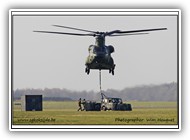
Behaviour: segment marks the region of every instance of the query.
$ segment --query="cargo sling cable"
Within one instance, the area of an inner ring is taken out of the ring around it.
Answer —
[[[103,95],[104,95],[102,91],[101,80],[101,69],[99,69],[99,82],[100,90],[100,94],[102,98],[101,97],[102,101],[104,97]]]
[[[101,69],[99,69],[99,83],[100,89],[100,93],[102,93],[101,80]]]

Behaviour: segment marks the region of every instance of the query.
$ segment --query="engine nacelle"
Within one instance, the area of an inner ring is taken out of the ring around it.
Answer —
[[[111,45],[107,46],[107,47],[110,53],[113,53],[115,51],[113,46]]]

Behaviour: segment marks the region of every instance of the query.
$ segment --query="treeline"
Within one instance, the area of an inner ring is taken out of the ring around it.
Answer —
[[[13,92],[13,98],[14,100],[18,100],[24,95],[43,95],[43,100],[62,101],[60,100],[78,100],[79,98],[83,98],[91,100],[97,99],[94,97],[99,94],[93,91],[88,91],[90,92],[84,91],[75,91],[64,89],[57,88],[53,88],[49,89],[50,88],[40,89],[32,89],[26,88],[28,89],[17,89],[14,91]]]
[[[154,85],[146,85],[129,88],[125,88],[125,89],[119,91],[111,89],[106,91],[108,92],[110,96],[114,96],[116,95],[124,100],[129,100],[146,101],[177,101],[178,95],[178,88],[177,83],[168,83],[170,84]]]
[[[109,90],[104,91],[104,94],[109,97],[116,97],[121,98],[125,101],[133,100],[140,101],[177,101],[178,95],[178,88],[177,83],[172,83],[157,85],[146,85],[128,88],[121,90],[107,89]],[[17,100],[21,98],[21,96],[26,95],[43,95],[43,99],[46,100],[58,101],[71,100],[77,100],[80,98],[88,100],[101,101],[101,94],[93,91],[74,91],[66,89],[52,88],[53,89],[46,88],[44,89],[18,89],[14,91],[13,92],[12,96],[14,100]]]

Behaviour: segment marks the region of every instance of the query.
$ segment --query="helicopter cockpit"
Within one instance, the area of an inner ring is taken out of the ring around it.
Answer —
[[[88,49],[89,53],[93,54],[91,53],[98,55],[104,55],[108,54],[108,50],[106,46],[102,47],[99,47],[95,45],[90,45]]]
[[[93,52],[93,53],[101,55],[101,54],[104,55],[108,53],[107,49],[105,48],[107,47],[94,47]]]

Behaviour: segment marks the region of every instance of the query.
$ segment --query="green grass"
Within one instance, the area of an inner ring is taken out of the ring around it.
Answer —
[[[59,102],[45,101],[43,104],[43,111],[21,111],[21,109],[19,105],[14,105],[13,108],[13,124],[65,124],[69,125],[74,124],[92,124],[90,125],[97,124],[107,125],[114,124],[120,124],[124,125],[131,124],[177,124],[178,120],[177,115],[177,103],[175,102],[128,102],[132,104],[133,110],[134,111],[88,111],[90,112],[82,111],[77,111],[78,107],[77,102],[73,101]]]

